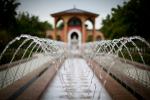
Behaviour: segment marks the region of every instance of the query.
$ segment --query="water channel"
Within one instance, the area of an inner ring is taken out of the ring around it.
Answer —
[[[111,98],[103,86],[94,74],[94,78],[93,76],[93,72],[92,71],[85,60],[81,58],[67,58],[64,63],[61,67],[61,68],[57,74],[54,78],[54,79],[51,84],[50,83],[44,94],[42,97],[42,100],[79,100],[111,100]]]

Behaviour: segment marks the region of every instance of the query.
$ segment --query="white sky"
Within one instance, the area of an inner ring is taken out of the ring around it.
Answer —
[[[130,1],[128,0],[18,0],[21,4],[18,8],[18,12],[29,12],[29,14],[38,16],[41,21],[47,21],[54,25],[54,21],[50,14],[61,11],[65,10],[72,9],[75,4],[76,8],[89,11],[95,13],[99,14],[99,17],[96,18],[96,29],[99,29],[102,25],[101,26],[102,18],[103,20],[106,16],[106,15],[111,13],[111,8],[113,8],[117,6],[118,4],[121,5],[122,5],[124,1]],[[90,24],[89,23],[89,28],[91,28]]]

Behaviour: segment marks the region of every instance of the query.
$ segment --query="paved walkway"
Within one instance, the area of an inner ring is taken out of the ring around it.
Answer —
[[[102,85],[89,67],[85,60],[80,58],[70,58],[66,60],[59,71],[55,77],[53,81],[48,87],[41,99],[44,100],[81,100],[111,100],[111,98],[105,89]]]

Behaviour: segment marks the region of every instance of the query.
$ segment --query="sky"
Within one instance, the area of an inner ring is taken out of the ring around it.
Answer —
[[[38,16],[41,22],[42,21],[47,21],[54,25],[54,19],[49,15],[51,14],[62,11],[66,10],[71,9],[75,6],[76,8],[88,11],[99,14],[99,17],[96,18],[96,29],[98,29],[102,27],[101,21],[109,14],[111,13],[111,8],[113,8],[117,6],[117,5],[121,5],[126,1],[130,1],[128,0],[17,0],[22,4],[18,7],[17,11],[20,12],[27,12],[32,15]],[[91,23],[90,25],[87,21],[88,27],[89,29],[92,28]]]

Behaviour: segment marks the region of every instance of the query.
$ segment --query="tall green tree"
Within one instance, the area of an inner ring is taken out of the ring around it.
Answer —
[[[0,0],[0,29],[6,29],[13,28],[15,26],[16,22],[16,18],[15,17],[17,14],[16,10],[19,5],[21,4],[15,0]]]
[[[116,8],[112,8],[112,13],[106,17],[107,18],[102,21],[103,26],[100,30],[104,33],[106,37],[111,39],[114,38],[118,38],[124,36],[129,36],[138,35],[143,37],[149,40],[149,36],[150,32],[149,28],[150,18],[150,13],[148,12],[150,8],[148,1],[149,0],[131,0],[128,2],[124,2],[124,4],[123,6],[119,6],[119,4]]]
[[[23,13],[25,12],[18,14],[17,19],[17,26],[14,32],[14,34],[18,35],[23,34],[28,34],[36,36],[44,37],[44,33],[47,29],[48,30],[52,29],[52,25],[46,21],[44,22],[39,21],[39,18],[36,16],[32,16],[27,13]]]
[[[7,43],[11,40],[13,35],[9,34],[11,33],[10,31],[16,27],[16,17],[17,13],[16,11],[17,7],[21,4],[15,0],[0,0],[0,52],[1,52]]]

